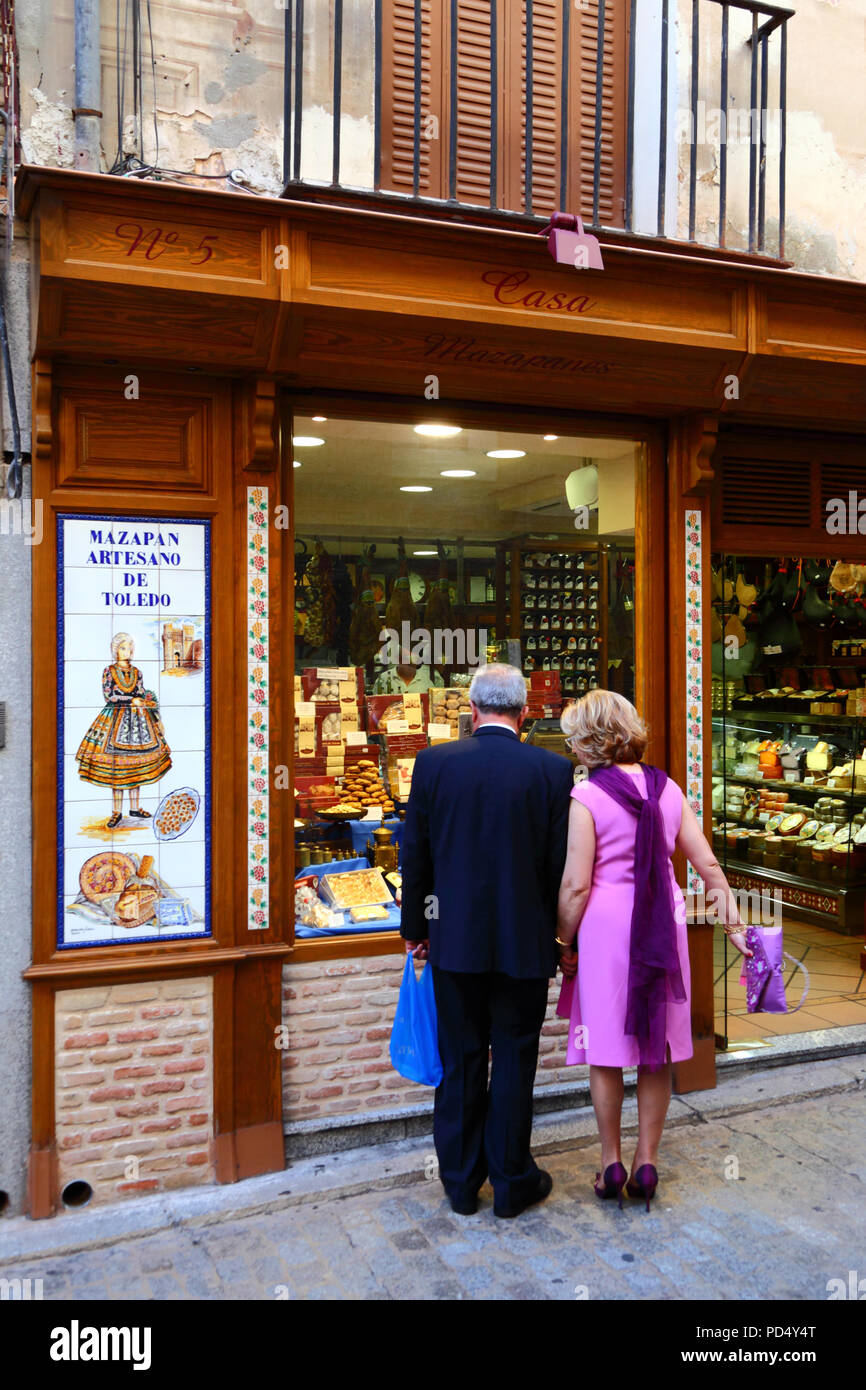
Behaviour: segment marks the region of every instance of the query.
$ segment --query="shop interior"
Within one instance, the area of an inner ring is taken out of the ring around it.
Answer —
[[[295,742],[296,936],[306,938],[389,931],[398,925],[399,848],[414,759],[422,748],[470,733],[468,686],[480,660],[509,661],[526,676],[529,713],[522,736],[570,757],[558,723],[563,704],[594,686],[614,687],[632,699],[635,687],[635,488],[641,445],[630,440],[505,431],[427,421],[372,421],[309,415],[292,421],[295,543]]]
[[[764,1045],[771,1036],[866,1022],[866,983],[861,963],[866,876],[866,568],[832,558],[714,555],[712,569],[712,800],[714,845],[731,884],[767,897],[784,890],[784,949],[808,971],[808,993],[798,1013],[747,1015],[736,954],[725,940],[716,940],[715,984],[717,1032],[732,1050]],[[785,960],[785,980],[790,1010],[802,999],[806,975],[790,960]]]

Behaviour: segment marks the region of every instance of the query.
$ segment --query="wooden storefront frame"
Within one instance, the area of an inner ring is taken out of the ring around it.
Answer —
[[[424,335],[432,329],[470,334],[479,351],[527,357],[526,373],[448,363],[449,414],[462,421],[517,429],[561,418],[563,431],[644,440],[644,483],[636,500],[643,585],[638,598],[637,665],[653,679],[640,694],[657,741],[653,754],[681,784],[685,781],[685,582],[683,521],[686,507],[701,513],[704,530],[704,652],[709,652],[709,556],[716,545],[709,494],[719,424],[850,434],[863,428],[861,369],[866,362],[864,286],[838,279],[801,275],[745,257],[613,238],[603,244],[606,272],[583,282],[551,262],[539,237],[511,229],[451,224],[380,209],[262,198],[50,169],[24,168],[18,174],[19,212],[34,219],[34,495],[48,503],[47,543],[34,554],[34,651],[54,635],[53,513],[63,509],[172,514],[181,508],[213,517],[235,555],[243,545],[243,496],[258,479],[292,509],[292,473],[284,404],[368,418],[430,419],[431,406],[420,404]],[[222,1182],[281,1164],[279,1053],[263,1050],[255,1019],[277,1017],[282,962],[348,954],[344,941],[290,945],[289,916],[293,837],[285,814],[276,833],[275,926],[268,942],[249,943],[242,932],[241,893],[225,862],[217,871],[229,917],[219,939],[174,945],[54,951],[55,903],[40,875],[41,855],[54,856],[54,690],[44,668],[34,663],[34,705],[51,713],[38,732],[49,757],[34,749],[34,963],[24,974],[34,985],[34,1110],[31,1215],[48,1215],[53,1206],[53,992],[99,981],[204,973],[214,975],[217,1173]],[[113,485],[110,505],[96,485],[56,486],[56,382],[106,371],[106,355],[123,359],[111,370],[171,375],[174,382],[216,380],[222,429],[217,445],[230,459],[221,496],[181,491],[155,476],[142,490]],[[566,285],[598,295],[602,308],[585,319],[500,299],[478,287],[480,265],[514,266],[547,292]],[[286,699],[274,696],[275,761],[291,766],[292,640],[273,658]],[[293,602],[288,530],[273,550],[272,623],[287,622]],[[221,590],[225,641],[245,640],[241,597]],[[700,1056],[678,1076],[679,1089],[713,1082],[702,1019]],[[587,354],[588,376],[561,374],[546,365],[548,353]],[[699,975],[708,979],[712,1031],[712,973],[703,936],[693,942]],[[364,937],[362,955],[393,951],[394,936]],[[709,807],[709,721],[704,731],[704,805]],[[220,781],[239,819],[232,767]],[[350,335],[331,363],[321,344]],[[708,1008],[704,986],[693,994],[695,1019]],[[574,396],[594,401],[593,411],[562,408]],[[382,343],[382,365],[370,368],[369,342]],[[241,701],[227,736],[240,746]],[[614,377],[594,376],[597,360],[616,366]],[[733,400],[722,389],[732,372],[740,384]],[[286,273],[275,268],[279,248],[288,248]],[[393,394],[378,393],[384,373]]]

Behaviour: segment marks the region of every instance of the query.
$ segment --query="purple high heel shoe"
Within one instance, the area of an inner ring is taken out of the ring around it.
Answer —
[[[646,1210],[650,1211],[650,1201],[655,1194],[658,1183],[658,1174],[656,1168],[650,1164],[643,1164],[636,1172],[633,1177],[629,1179],[626,1188],[627,1193],[630,1198],[644,1197],[646,1203]]]
[[[604,1174],[597,1173],[594,1185],[594,1191],[599,1198],[607,1200],[616,1198],[621,1211],[623,1206],[622,1191],[628,1177],[627,1171],[621,1163],[618,1162],[610,1165],[604,1170]],[[599,1187],[599,1180],[602,1181],[603,1186]]]

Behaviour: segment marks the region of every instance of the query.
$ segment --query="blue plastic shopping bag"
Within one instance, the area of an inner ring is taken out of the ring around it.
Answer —
[[[439,1054],[436,1010],[431,969],[426,965],[420,976],[416,977],[413,957],[409,955],[406,960],[390,1042],[390,1055],[393,1067],[406,1079],[428,1086],[438,1086],[443,1076],[443,1070]]]

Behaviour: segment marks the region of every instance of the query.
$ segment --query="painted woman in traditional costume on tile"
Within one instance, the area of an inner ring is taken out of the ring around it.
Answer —
[[[76,754],[80,775],[86,781],[112,788],[113,812],[107,824],[110,829],[118,825],[122,817],[124,788],[129,790],[130,816],[142,819],[150,818],[150,812],[140,809],[140,787],[158,780],[171,768],[171,758],[155,695],[145,689],[141,671],[131,663],[135,645],[129,634],[120,632],[113,637],[111,645],[113,664],[104,670],[102,682],[105,705],[84,736]]]

